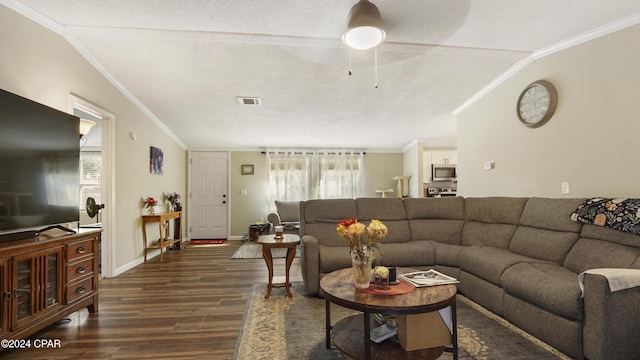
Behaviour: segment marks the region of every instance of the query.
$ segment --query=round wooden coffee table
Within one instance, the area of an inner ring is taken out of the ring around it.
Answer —
[[[295,256],[297,246],[300,242],[300,236],[293,234],[284,234],[283,237],[277,240],[273,234],[261,235],[256,242],[262,244],[263,257],[268,269],[269,282],[267,292],[264,298],[269,298],[271,293],[272,287],[286,287],[287,297],[293,297],[290,290],[289,271]],[[271,250],[275,248],[287,248],[286,264],[285,273],[286,274],[284,283],[273,283],[273,262]]]
[[[456,294],[457,288],[454,284],[420,287],[406,294],[388,296],[371,294],[355,288],[352,279],[352,269],[348,268],[335,271],[324,276],[319,283],[326,301],[326,346],[329,350],[332,341],[336,348],[349,357],[355,359],[436,359],[443,351],[452,352],[454,360],[458,359],[456,305]],[[372,320],[370,315],[376,313],[402,315],[426,313],[443,309],[451,305],[452,339],[452,346],[410,351],[406,351],[397,343],[386,341],[378,344],[370,341],[370,335]],[[348,317],[337,322],[332,328],[331,324],[330,303],[362,312],[361,314]],[[416,271],[408,268],[397,268],[398,274]]]

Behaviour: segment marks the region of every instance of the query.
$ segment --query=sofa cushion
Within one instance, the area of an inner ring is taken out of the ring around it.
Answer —
[[[576,273],[580,273],[586,270],[590,269],[606,267],[607,268],[630,268],[640,254],[640,248],[626,246],[596,239],[580,238],[571,249],[567,255],[563,265],[567,268]]]
[[[582,320],[583,316],[581,293],[576,273],[559,265],[544,263],[518,263],[506,269],[501,278],[501,284],[507,293],[520,299],[536,305],[541,308],[567,318]]]
[[[511,224],[494,224],[472,221],[465,221],[462,233],[461,242],[462,245],[471,246],[486,246],[507,249],[517,227],[518,226]]]
[[[379,241],[381,243],[405,243],[411,241],[411,234],[408,220],[400,220],[394,221],[388,220],[383,222],[388,230],[387,235]]]
[[[466,198],[464,202],[465,206],[465,219],[479,222],[488,223],[519,224],[519,220],[528,198],[497,197],[487,197],[485,198]]]
[[[577,240],[579,235],[575,232],[555,231],[525,226],[519,226],[516,230],[508,248],[514,253],[541,260],[551,261],[559,265],[562,264],[568,252]]]
[[[320,245],[327,246],[335,246],[339,247],[343,246],[347,246],[346,240],[337,233],[337,223],[325,222],[327,223],[314,223],[306,224],[305,231],[306,229],[306,234],[312,235],[317,238]]]
[[[315,223],[319,222],[332,223],[337,227],[339,221],[357,217],[357,210],[354,199],[325,199],[323,200],[308,200],[304,202],[304,215],[303,213],[305,223]],[[307,234],[316,235],[312,232],[306,231]]]
[[[640,236],[616,230],[588,224],[583,224],[581,232],[581,237],[586,238],[598,239],[616,243],[619,244],[637,247],[640,247]]]
[[[489,198],[465,198],[465,223],[462,235],[461,244],[469,246],[473,245],[482,246],[488,246],[502,248],[508,248],[511,239],[519,222],[522,212],[528,198],[487,197]]]
[[[357,219],[360,221],[369,221],[375,219],[377,219],[383,222],[394,220],[406,220],[407,217],[404,204],[401,198],[357,198],[355,202],[357,210]]]
[[[530,198],[526,203],[519,222],[519,224],[537,228],[578,233],[582,225],[571,220],[571,214],[578,205],[582,203],[583,199],[534,198]]]
[[[353,267],[352,266],[351,258],[348,246],[321,246],[319,248],[319,269],[320,273],[328,273],[336,270]],[[371,255],[377,258],[381,258],[380,252],[375,248]]]
[[[415,219],[409,221],[410,234],[413,241],[420,240],[432,240],[440,242],[459,245],[464,223],[463,220],[431,219]]]
[[[435,256],[434,243],[430,241],[413,241],[409,243],[378,243],[376,246],[380,254],[380,261],[378,265],[414,266],[422,266],[435,265]]]
[[[376,219],[384,223],[388,229],[388,233],[381,241],[387,243],[393,243],[406,242],[411,240],[410,235],[409,226],[403,202],[401,198],[359,198],[355,200],[357,211],[357,219],[367,225],[371,220]]]
[[[459,257],[461,252],[465,247],[463,246],[443,243],[434,241],[435,251],[435,261],[437,265],[440,265],[454,267],[460,267]]]
[[[300,218],[299,213],[300,201],[280,201],[276,200],[275,203],[278,214],[281,222],[299,222]]]
[[[406,198],[403,200],[408,219],[410,220],[417,219],[464,219],[464,197],[445,197],[443,198]]]
[[[459,257],[460,265],[461,269],[495,285],[500,286],[500,279],[506,269],[515,264],[522,262],[530,262],[535,260],[521,255],[515,254],[505,249],[488,247],[468,246],[461,251]]]
[[[320,245],[319,248],[319,269],[321,273],[329,273],[329,272],[344,268],[351,267],[351,259],[348,246],[324,246]]]

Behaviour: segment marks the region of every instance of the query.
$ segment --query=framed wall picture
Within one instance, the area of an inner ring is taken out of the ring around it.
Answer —
[[[250,165],[241,165],[241,174],[244,175],[253,175],[254,173],[254,165],[252,164],[248,164]]]
[[[163,151],[159,148],[152,146],[150,148],[150,174],[163,175]]]

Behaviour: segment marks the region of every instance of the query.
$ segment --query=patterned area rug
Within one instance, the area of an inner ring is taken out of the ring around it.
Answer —
[[[254,284],[234,353],[234,359],[321,359],[325,360],[344,359],[337,351],[325,348],[325,302],[323,298],[305,296],[302,283],[292,283],[293,298],[287,298],[284,288],[273,289],[270,299],[264,299],[267,284]],[[533,359],[537,360],[570,359],[554,349],[523,332],[514,326],[464,297],[458,296],[458,331],[459,359],[470,360],[501,360],[514,359],[525,360]],[[331,303],[332,324],[354,312]],[[438,359],[447,360],[452,359],[452,355],[446,352]]]
[[[239,249],[232,255],[231,259],[262,259],[262,245],[258,243],[252,242],[246,242],[241,245]],[[283,248],[281,249],[272,249],[272,258],[286,258],[287,249]],[[299,257],[300,249],[298,245],[296,252],[295,257]]]

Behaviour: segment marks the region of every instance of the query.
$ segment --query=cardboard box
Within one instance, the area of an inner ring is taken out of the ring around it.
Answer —
[[[400,315],[396,316],[398,327],[398,339],[400,344],[405,351],[411,351],[436,347],[446,346],[452,344],[452,336],[449,328],[438,311],[428,313],[407,315]]]

